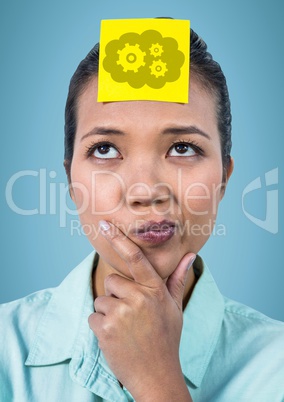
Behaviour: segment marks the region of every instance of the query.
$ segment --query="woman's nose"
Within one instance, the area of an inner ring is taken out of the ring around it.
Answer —
[[[159,204],[163,205],[169,202],[172,197],[172,193],[171,186],[167,183],[158,179],[156,174],[152,170],[151,172],[144,170],[144,174],[140,175],[133,175],[132,180],[127,189],[126,196],[126,200],[127,204],[133,208],[149,207],[153,205],[158,206]]]

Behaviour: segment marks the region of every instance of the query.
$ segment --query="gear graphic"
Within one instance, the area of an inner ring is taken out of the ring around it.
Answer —
[[[138,44],[133,45],[129,45],[129,43],[126,43],[124,48],[121,50],[116,51],[119,55],[119,60],[115,63],[122,66],[124,72],[131,71],[137,73],[140,67],[145,65],[144,58],[147,54],[141,50]]]
[[[165,76],[165,74],[168,70],[166,66],[167,66],[167,63],[164,62],[159,59],[160,60],[154,61],[153,61],[152,65],[149,67],[151,71],[151,75],[155,75],[156,78],[163,76]]]
[[[156,44],[152,44],[152,46],[148,49],[150,50],[150,54],[155,57],[161,56],[164,51],[163,48],[163,46],[158,43],[154,43]]]

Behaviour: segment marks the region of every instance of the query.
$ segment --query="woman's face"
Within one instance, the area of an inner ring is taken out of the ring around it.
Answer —
[[[183,256],[189,252],[197,253],[208,239],[213,228],[219,202],[223,196],[222,183],[222,162],[220,140],[217,125],[214,97],[205,91],[192,76],[188,104],[147,101],[140,101],[97,103],[97,78],[93,79],[79,99],[77,115],[77,127],[71,171],[71,196],[76,204],[82,225],[89,240],[107,266],[114,267],[122,274],[128,276],[128,268],[111,247],[107,241],[99,232],[99,220],[110,221],[135,243],[139,246],[162,278],[166,278],[172,273]]]

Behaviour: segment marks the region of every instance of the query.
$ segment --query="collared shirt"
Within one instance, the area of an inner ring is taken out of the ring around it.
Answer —
[[[73,270],[57,288],[40,291],[14,302],[3,304],[0,308],[0,402],[95,402],[100,401],[117,402],[134,401],[126,389],[122,389],[108,365],[88,324],[88,317],[93,311],[92,274],[95,252],[93,252]],[[195,273],[199,278],[184,313],[184,321],[180,346],[180,360],[185,380],[194,402],[284,402],[284,323],[273,320],[252,309],[223,297],[220,293],[208,269],[199,256],[194,265]]]

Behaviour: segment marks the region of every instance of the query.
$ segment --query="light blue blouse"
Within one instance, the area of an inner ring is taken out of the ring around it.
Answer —
[[[107,364],[98,346],[97,340],[88,325],[88,317],[93,311],[93,300],[91,278],[95,252],[93,252],[73,270],[57,288],[39,291],[20,300],[5,304],[0,307],[0,402],[80,402],[103,401],[115,402],[134,401],[126,389],[122,389]],[[194,269],[199,278],[189,302],[184,312],[184,321],[180,349],[180,358],[184,377],[194,402],[284,402],[284,323],[273,320],[252,309],[223,297],[220,293],[208,269],[199,256],[194,265]]]

